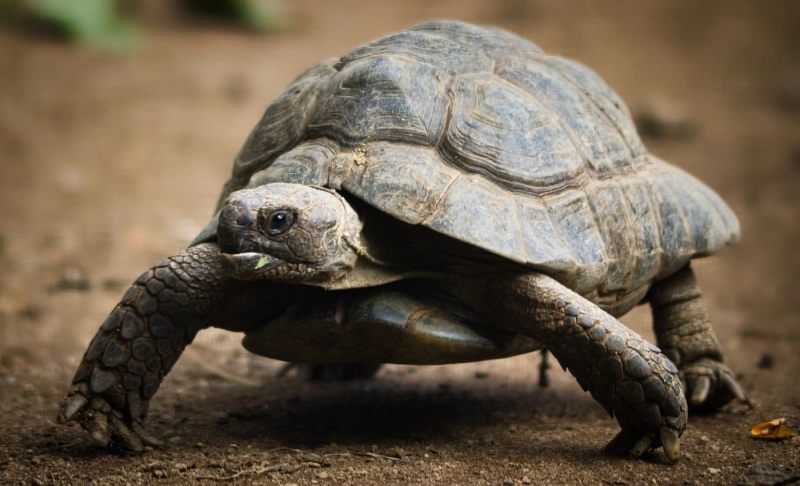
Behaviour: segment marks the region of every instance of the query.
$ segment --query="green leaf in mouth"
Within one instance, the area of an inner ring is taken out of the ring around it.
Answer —
[[[271,257],[268,255],[264,255],[262,256],[261,256],[255,267],[255,269],[259,269],[265,266],[271,262]]]

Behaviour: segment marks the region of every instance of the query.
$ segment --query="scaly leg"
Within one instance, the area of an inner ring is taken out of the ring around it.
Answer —
[[[607,452],[616,455],[630,453],[637,457],[647,450],[662,445],[669,460],[676,461],[679,457],[679,438],[686,425],[687,407],[676,367],[655,347],[594,304],[547,276],[540,274],[492,276],[491,285],[466,285],[457,290],[467,302],[475,302],[481,312],[495,322],[544,343],[561,364],[570,370],[584,390],[588,390],[620,424],[622,430],[606,447]]]
[[[678,367],[689,398],[690,410],[701,412],[714,410],[736,398],[752,406],[745,393],[723,361],[719,343],[711,327],[707,309],[696,283],[695,277],[689,264],[675,274],[653,285],[648,295],[652,310],[654,328],[659,345],[663,351]]]
[[[246,299],[249,290],[259,291],[266,283],[256,284],[236,281],[223,275],[218,256],[219,250],[215,244],[202,244],[183,251],[161,262],[141,275],[129,289],[101,327],[86,351],[58,417],[60,423],[77,420],[99,446],[106,446],[113,438],[130,450],[141,450],[144,445],[160,445],[160,441],[147,432],[143,426],[149,403],[164,377],[199,330],[214,325],[234,330],[241,330],[271,316],[262,303],[260,309],[247,308],[247,301],[265,301],[270,292],[258,299]]]

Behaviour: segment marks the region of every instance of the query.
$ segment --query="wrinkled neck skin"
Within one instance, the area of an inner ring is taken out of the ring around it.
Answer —
[[[278,282],[329,287],[352,272],[359,259],[371,260],[361,241],[362,224],[357,213],[341,195],[330,189],[293,184],[276,183],[235,192],[227,198],[220,214],[218,230],[218,240],[221,252],[220,257],[225,272],[231,277],[242,280],[270,280]]]

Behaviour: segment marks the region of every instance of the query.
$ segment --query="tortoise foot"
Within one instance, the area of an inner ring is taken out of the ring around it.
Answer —
[[[140,451],[146,446],[160,446],[162,442],[147,432],[143,425],[151,398],[184,349],[194,338],[222,280],[221,272],[215,258],[218,252],[215,246],[200,245],[170,257],[142,274],[130,288],[100,328],[83,357],[58,417],[60,423],[76,421],[87,431],[97,445],[104,447],[114,442],[129,450]]]
[[[664,426],[659,428],[657,433],[652,432],[648,433],[639,433],[632,431],[620,431],[604,448],[604,453],[614,456],[630,455],[637,458],[647,451],[661,445],[668,460],[674,463],[680,458],[680,441],[678,431],[672,427]]]
[[[90,399],[91,394],[87,383],[78,383],[72,387],[62,406],[58,419],[59,423],[63,424],[74,420],[78,422],[90,435],[95,444],[101,447],[106,447],[111,443],[112,439],[126,449],[137,452],[143,451],[145,446],[159,447],[164,446],[163,442],[148,432],[140,421],[130,418],[126,418],[122,410],[114,407],[105,399],[99,396],[95,396]]]
[[[688,397],[690,411],[704,413],[712,411],[730,402],[735,398],[745,403],[752,408],[753,404],[747,396],[742,387],[738,384],[729,368],[724,364],[711,358],[700,358],[681,367],[680,376]]]

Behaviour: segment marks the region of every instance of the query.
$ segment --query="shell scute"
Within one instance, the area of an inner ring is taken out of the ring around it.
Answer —
[[[351,146],[368,141],[383,140],[430,145],[438,139],[445,121],[449,99],[446,93],[446,85],[450,77],[438,67],[405,59],[396,56],[366,58],[348,65],[332,79],[329,90],[320,101],[309,123],[307,137],[329,137],[343,144]]]
[[[638,178],[620,178],[619,183],[629,209],[627,213],[633,228],[632,235],[635,239],[636,249],[630,254],[635,256],[635,263],[629,282],[629,289],[638,288],[645,284],[656,272],[660,263],[662,251],[660,241],[660,235],[657,216],[653,207],[646,182]]]
[[[574,279],[569,286],[579,293],[587,292],[597,287],[603,280],[607,272],[609,264],[604,242],[595,217],[586,194],[580,190],[569,190],[565,194],[548,199],[548,205],[554,222],[561,230],[567,246],[575,256],[578,263]]]
[[[461,173],[457,170],[439,162],[438,157],[431,148],[378,142],[363,147],[363,157],[369,162],[361,166],[356,164],[353,175],[349,176],[343,184],[345,190],[376,207],[380,208],[402,221],[412,224],[420,224],[432,214],[446,190]]]
[[[574,144],[554,122],[551,114],[526,92],[487,73],[459,76],[452,86],[454,97],[452,114],[441,149],[454,165],[466,171],[484,175],[498,184],[524,192],[547,190],[575,181],[577,176],[584,171],[584,164]]]
[[[461,175],[450,185],[432,215],[424,221],[424,225],[439,232],[470,243],[482,248],[491,248],[494,253],[524,264],[528,261],[525,249],[520,237],[521,232],[516,211],[516,206],[510,193],[502,190],[498,191],[496,186],[482,177],[471,175]]]
[[[634,157],[645,154],[646,150],[637,133],[626,105],[616,93],[593,71],[587,67],[573,60],[554,56],[549,56],[542,61],[556,71],[563,74],[565,82],[573,84],[595,103],[598,109],[609,118],[626,142],[631,152]]]
[[[338,145],[330,139],[321,138],[305,142],[279,157],[267,168],[260,171],[253,175],[247,187],[251,188],[277,182],[302,184],[307,185],[326,185],[328,179],[329,165],[339,151]]]
[[[336,72],[332,67],[335,60],[328,60],[308,70],[294,81],[267,109],[261,120],[253,130],[235,160],[231,181],[236,189],[244,187],[255,172],[263,169],[278,155],[296,145],[303,137],[306,126],[315,106],[319,94],[329,79]]]
[[[630,276],[637,260],[630,255],[635,255],[638,249],[635,240],[636,228],[632,226],[628,218],[629,208],[620,187],[615,179],[596,182],[588,186],[586,190],[587,196],[602,239],[608,265],[607,273],[599,290],[606,293],[627,289]],[[607,214],[613,214],[619,216],[614,218],[603,217]]]
[[[574,145],[579,148],[589,167],[599,177],[609,176],[613,173],[629,172],[632,155],[628,145],[611,119],[598,110],[594,101],[575,85],[565,79],[564,74],[552,68],[550,64],[539,59],[513,57],[500,59],[494,69],[496,75],[524,89],[542,103],[561,128],[572,140]]]
[[[554,273],[565,276],[573,274],[579,266],[575,257],[565,244],[564,239],[554,224],[547,205],[537,198],[523,197],[517,196],[516,200],[521,230],[520,236],[525,247],[529,265],[535,268],[541,268]]]
[[[661,178],[650,178],[651,192],[659,218],[659,225],[660,239],[663,255],[660,274],[669,275],[683,266],[689,259],[692,254],[692,243],[690,237],[690,232],[681,205],[681,201],[675,197],[670,184],[666,184]]]

